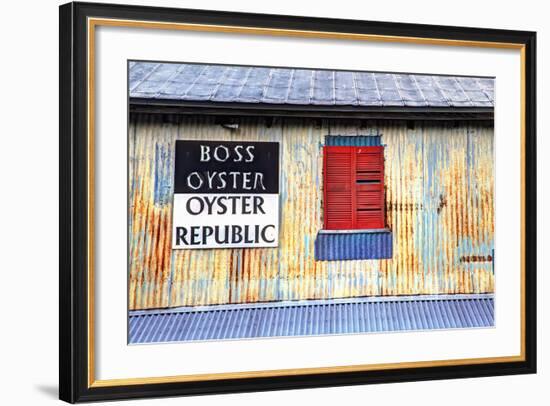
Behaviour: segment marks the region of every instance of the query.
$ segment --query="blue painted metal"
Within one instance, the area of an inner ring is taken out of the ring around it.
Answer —
[[[401,106],[416,107],[494,107],[494,79],[483,78],[361,72],[233,66],[139,62],[132,62],[129,66],[130,97],[192,101],[311,105],[333,105],[397,107]]]
[[[267,337],[301,336],[423,330],[459,328],[474,328],[494,326],[494,301],[492,295],[468,295],[451,297],[447,295],[441,298],[435,297],[378,298],[367,300],[356,299],[315,301],[297,304],[281,303],[268,303],[252,305],[226,306],[214,306],[210,309],[206,308],[159,309],[130,312],[129,321],[129,344],[164,342],[233,339]]]
[[[381,146],[381,135],[363,136],[364,135],[350,136],[328,135],[325,138],[325,145],[328,146]]]
[[[371,259],[387,259],[392,258],[392,253],[393,243],[392,232],[384,230],[374,232],[370,231],[360,232],[338,233],[332,233],[322,232],[317,235],[315,242],[315,260],[348,260]]]

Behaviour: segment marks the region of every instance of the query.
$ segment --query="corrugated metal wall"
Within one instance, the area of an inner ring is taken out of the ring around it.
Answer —
[[[261,118],[242,119],[238,131],[227,130],[208,118],[192,118],[151,115],[133,115],[130,123],[129,146],[129,252],[130,260],[129,297],[130,309],[286,300],[336,298],[371,295],[438,294],[493,292],[494,286],[492,255],[494,233],[493,128],[483,123],[416,122],[413,128],[405,122],[372,122],[296,119],[276,119],[272,122]],[[280,141],[281,154],[281,216],[279,248],[192,250],[171,250],[174,143],[176,139],[245,140]],[[382,142],[385,146],[385,171],[387,222],[393,233],[393,258],[388,260],[319,261],[314,260],[314,244],[317,233],[322,227],[322,162],[321,149],[326,135],[365,135],[382,133]]]

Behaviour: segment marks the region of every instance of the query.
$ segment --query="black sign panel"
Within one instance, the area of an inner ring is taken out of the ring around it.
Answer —
[[[279,192],[279,142],[243,142],[221,141],[197,141],[177,140],[175,148],[175,193],[207,194],[211,193],[222,194],[275,194]]]

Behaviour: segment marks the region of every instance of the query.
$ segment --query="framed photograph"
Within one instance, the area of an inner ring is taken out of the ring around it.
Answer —
[[[60,6],[60,399],[70,402],[283,389],[530,373],[536,372],[536,253],[535,32],[531,32],[82,3]]]

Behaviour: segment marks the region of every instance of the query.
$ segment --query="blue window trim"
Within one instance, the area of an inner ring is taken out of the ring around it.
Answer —
[[[382,230],[339,230],[335,232],[331,230],[321,230],[317,235],[315,242],[314,251],[315,259],[321,261],[355,260],[374,259],[388,259],[392,258],[393,252],[393,235],[390,229],[384,229]]]
[[[381,146],[381,135],[360,135],[354,136],[332,135],[326,135],[325,138],[325,146]]]

